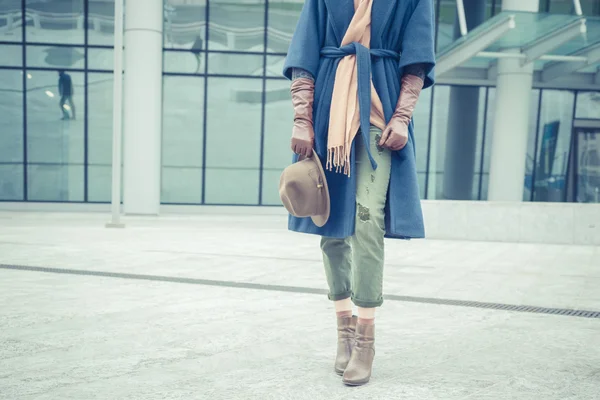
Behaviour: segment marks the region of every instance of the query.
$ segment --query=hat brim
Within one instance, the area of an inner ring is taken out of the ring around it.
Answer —
[[[324,187],[322,192],[324,197],[325,205],[325,210],[323,214],[310,217],[315,225],[318,227],[322,227],[328,222],[330,214],[330,198],[327,181],[324,168],[319,157],[313,149],[312,156],[308,157],[313,159],[319,168],[319,172],[322,177]],[[305,157],[300,157],[301,160]]]

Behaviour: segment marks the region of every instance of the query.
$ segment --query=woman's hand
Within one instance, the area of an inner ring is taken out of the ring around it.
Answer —
[[[387,126],[383,132],[379,144],[379,146],[389,149],[393,151],[398,151],[405,147],[408,142],[408,124],[399,118],[392,118]]]

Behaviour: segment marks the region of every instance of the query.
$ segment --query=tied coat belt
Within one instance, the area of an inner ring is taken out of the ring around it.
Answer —
[[[357,84],[359,108],[360,128],[362,137],[373,169],[377,169],[377,164],[372,156],[370,146],[370,128],[371,94],[371,57],[378,58],[390,58],[399,61],[401,54],[392,50],[382,49],[370,49],[357,42],[352,43],[339,47],[328,46],[323,48],[320,53],[322,57],[340,59],[349,55],[356,55],[357,71]]]

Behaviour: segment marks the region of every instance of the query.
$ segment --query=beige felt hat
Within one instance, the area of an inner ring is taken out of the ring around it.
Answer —
[[[301,157],[299,161],[291,165],[284,170],[280,178],[279,193],[283,204],[290,214],[297,217],[311,217],[312,221],[319,227],[324,226],[328,220],[330,213],[330,200],[328,188],[324,170],[319,158],[313,150],[312,156],[307,158]]]

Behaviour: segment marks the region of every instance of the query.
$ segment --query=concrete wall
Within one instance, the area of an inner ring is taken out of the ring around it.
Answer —
[[[594,245],[600,245],[600,204],[560,203],[448,201],[423,201],[427,237],[433,239],[439,239],[539,243]]]
[[[600,204],[507,202],[486,202],[427,200],[422,202],[425,217],[427,238],[441,240],[488,241],[500,242],[536,243],[591,245],[600,246]],[[217,224],[220,217],[229,215],[261,215],[282,229],[286,229],[286,210],[282,207],[242,207],[220,206],[176,206],[164,205],[160,207],[161,216],[168,218],[174,216],[181,218],[195,214],[208,214],[214,217]],[[106,213],[107,222],[110,216],[110,204],[90,204],[0,202],[0,211],[88,212],[99,212]]]

